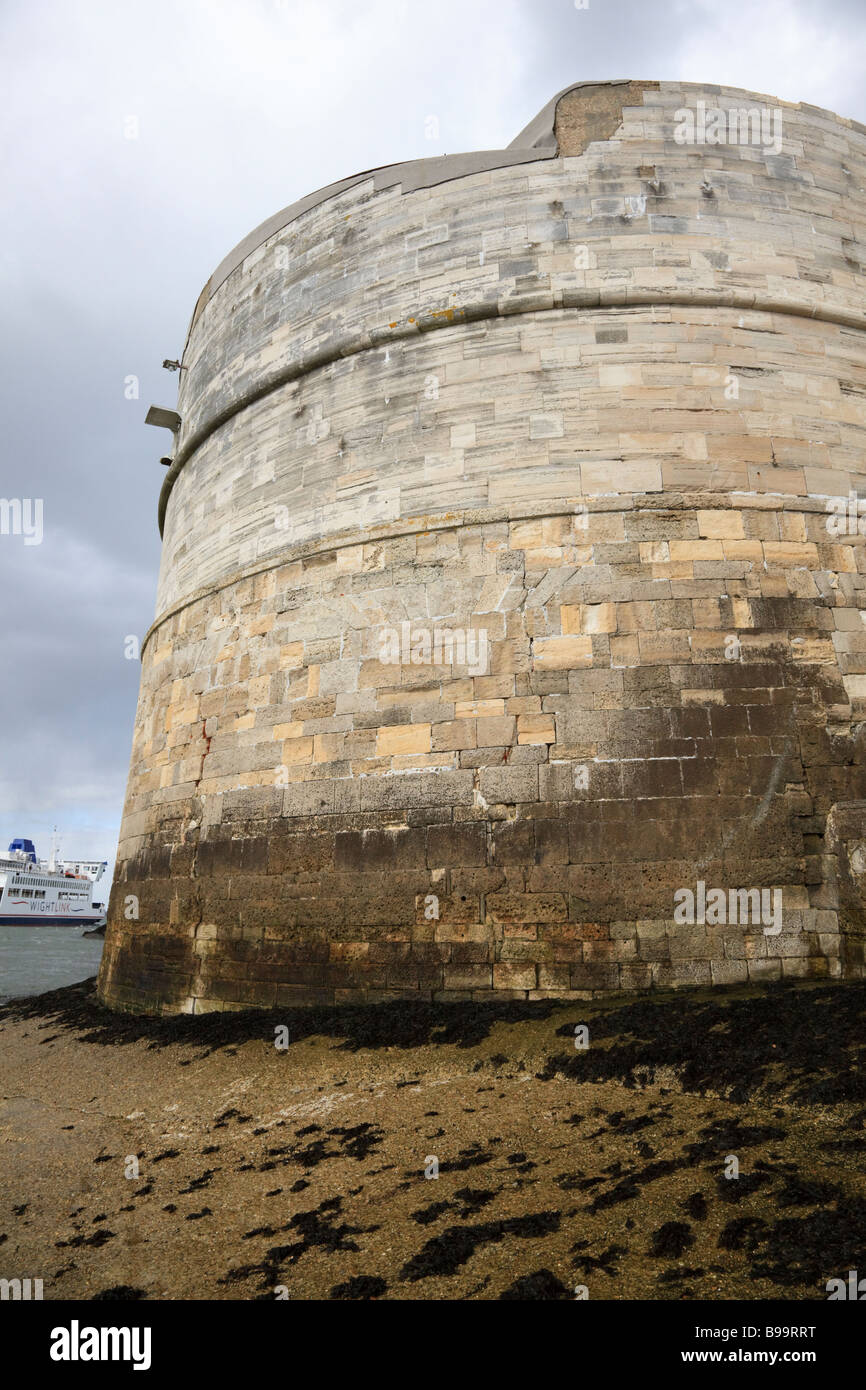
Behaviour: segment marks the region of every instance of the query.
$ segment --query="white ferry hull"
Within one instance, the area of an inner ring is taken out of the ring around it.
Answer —
[[[0,913],[0,926],[6,925],[13,926],[61,926],[92,925],[105,919],[105,913],[74,915],[62,915],[34,914],[23,916],[16,916],[5,913]]]
[[[102,878],[106,866],[104,861],[79,861],[56,864],[53,850],[51,861],[47,864],[37,859],[32,841],[20,839],[12,842],[6,855],[0,854],[0,926],[92,926],[105,920],[104,904],[93,902],[95,884]]]

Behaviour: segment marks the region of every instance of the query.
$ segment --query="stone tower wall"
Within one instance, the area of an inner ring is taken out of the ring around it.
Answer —
[[[183,359],[176,456],[163,490],[164,542],[156,620],[144,643],[142,687],[99,993],[115,1007],[169,1011],[407,997],[528,997],[863,972],[864,768],[859,730],[866,697],[863,542],[855,520],[831,526],[830,502],[866,488],[865,130],[830,113],[724,89],[661,82],[573,88],[558,99],[547,143],[475,157],[476,173],[435,160],[362,175],[303,207],[211,281],[197,307]],[[679,144],[675,112],[697,106],[779,110],[782,146]],[[728,890],[781,889],[781,931],[753,921],[676,921],[673,895],[700,882]],[[469,632],[483,647],[465,656],[444,634]],[[397,635],[399,660],[382,660]]]

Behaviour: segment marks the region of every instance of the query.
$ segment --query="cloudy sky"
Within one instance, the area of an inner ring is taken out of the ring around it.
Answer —
[[[28,546],[23,535],[0,535],[0,847],[14,834],[31,835],[43,852],[56,822],[66,853],[113,858],[123,800],[140,666],[124,656],[128,636],[142,637],[153,618],[159,551],[156,505],[168,435],[142,424],[148,404],[175,405],[176,379],[159,364],[180,354],[197,293],[223,256],[257,223],[310,190],[362,169],[415,157],[505,146],[557,90],[575,81],[614,78],[675,79],[729,84],[826,107],[866,123],[866,5],[858,0],[592,0],[584,10],[568,0],[1,0],[0,19],[0,117],[4,213],[0,257],[5,330],[0,336],[3,445],[0,497],[43,500],[43,540]],[[429,116],[437,116],[439,139],[431,142]]]

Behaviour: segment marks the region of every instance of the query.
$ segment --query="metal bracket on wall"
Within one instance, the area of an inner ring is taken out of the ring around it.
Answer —
[[[145,420],[147,424],[170,429],[173,433],[177,433],[181,425],[181,417],[176,411],[154,405],[150,405]]]

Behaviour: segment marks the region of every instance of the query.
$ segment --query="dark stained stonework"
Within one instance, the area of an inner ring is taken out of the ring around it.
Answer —
[[[103,978],[110,980],[111,1003],[130,1008],[188,1007],[189,998],[239,1005],[374,1000],[401,994],[446,998],[550,994],[861,972],[865,956],[861,877],[866,868],[866,772],[862,740],[828,732],[826,711],[845,699],[838,677],[820,665],[789,661],[690,663],[677,677],[724,697],[724,703],[679,707],[668,667],[641,667],[625,672],[625,697],[637,706],[585,714],[562,741],[580,756],[584,738],[604,736],[605,762],[591,763],[588,788],[575,790],[572,760],[556,763],[508,762],[505,749],[488,749],[471,759],[482,765],[451,773],[407,775],[375,784],[380,803],[393,788],[395,808],[362,810],[362,784],[340,788],[356,809],[303,816],[282,813],[284,791],[264,786],[224,793],[220,824],[198,829],[204,806],[194,798],[177,804],[163,834],[126,863],[113,888]],[[770,939],[760,926],[678,926],[671,918],[675,891],[700,879],[710,885],[784,888],[784,932]],[[757,619],[769,635],[796,617],[798,631],[821,633],[828,609],[767,598]],[[122,908],[131,893],[138,898],[144,920],[125,921]],[[557,683],[544,673],[526,678],[527,690]],[[428,894],[437,899],[438,918],[428,916]],[[474,805],[476,786],[487,805]]]

